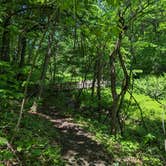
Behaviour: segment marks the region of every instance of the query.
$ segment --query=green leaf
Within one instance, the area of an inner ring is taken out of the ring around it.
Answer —
[[[0,66],[3,67],[1,66],[6,67],[10,67],[9,63],[4,61],[0,61]]]
[[[40,149],[34,149],[32,152],[33,155],[36,156],[40,156],[42,154],[42,150]]]
[[[22,147],[17,147],[17,151],[20,152],[22,151]]]
[[[6,145],[8,142],[6,138],[2,137],[0,137],[0,145]]]

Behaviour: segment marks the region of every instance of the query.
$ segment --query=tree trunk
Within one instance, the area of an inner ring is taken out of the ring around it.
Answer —
[[[97,66],[96,61],[94,65],[94,70],[92,83],[91,92],[91,96],[93,99],[95,90],[96,76],[96,64]]]
[[[53,81],[51,82],[55,83],[56,79],[56,72],[57,66],[56,62],[57,64],[56,59],[57,54],[56,53],[53,57],[54,62],[53,67]]]
[[[100,53],[98,53],[97,66],[97,71],[96,75],[97,83],[97,92],[98,106],[98,112],[102,111],[101,110],[101,69],[102,65],[101,64],[101,57]]]
[[[9,56],[10,50],[10,29],[9,31],[8,27],[10,24],[10,17],[9,17],[5,19],[3,24],[3,28],[4,30],[2,35],[1,48],[0,53],[1,51],[1,60],[6,61],[8,61],[9,63],[10,59],[10,54]]]
[[[25,63],[25,59],[26,47],[26,37],[24,36],[20,36],[21,39],[20,40],[21,44],[20,42],[20,55],[19,66],[20,68],[23,67],[24,63]]]
[[[114,49],[110,55],[110,61],[111,79],[111,90],[113,101],[111,107],[111,113],[110,111],[111,119],[111,130],[112,134],[116,134],[118,129],[120,128],[122,134],[122,125],[120,117],[120,112],[124,97],[129,87],[130,81],[130,77],[128,74],[126,66],[121,53],[121,48],[122,38],[125,31],[127,30],[125,25],[125,21],[122,13],[119,10],[119,21],[118,25],[121,30],[120,32],[115,46]],[[116,77],[115,64],[115,60],[116,58],[119,62],[124,75],[124,78],[122,82],[121,89],[120,93],[118,95],[116,88]]]
[[[48,36],[48,45],[47,52],[44,59],[42,70],[40,80],[41,81],[40,84],[39,98],[40,98],[43,92],[44,85],[45,83],[45,79],[48,66],[51,54],[51,50],[52,36],[54,34]]]
[[[110,69],[111,81],[111,90],[113,101],[111,107],[110,113],[111,117],[111,132],[112,134],[116,134],[117,130],[117,116],[118,104],[119,98],[116,88],[116,73],[115,64],[115,60],[117,57],[117,50],[119,49],[121,40],[120,35],[116,43],[115,47],[113,51],[110,55],[109,61],[110,65]]]
[[[26,62],[27,64],[31,64],[31,60],[33,56],[33,50],[35,47],[36,43],[36,39],[34,39],[31,43],[31,45],[30,42],[31,41],[28,41],[28,45],[30,45],[30,46],[30,49],[28,46],[28,57]]]
[[[119,115],[121,107],[124,97],[125,94],[128,89],[129,83],[129,78],[126,67],[125,66],[124,61],[121,54],[120,49],[121,45],[122,37],[123,32],[121,32],[117,40],[115,47],[113,51],[110,55],[110,61],[111,79],[111,91],[113,100],[111,108],[111,114],[110,112],[111,118],[111,130],[112,134],[116,134],[119,126],[121,130],[120,118]],[[120,94],[117,93],[116,86],[116,78],[115,63],[115,59],[116,59],[119,58],[119,61],[124,74],[124,78],[122,83],[121,90]]]

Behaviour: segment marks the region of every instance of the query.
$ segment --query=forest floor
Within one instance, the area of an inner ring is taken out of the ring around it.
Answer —
[[[162,134],[161,120],[162,110],[157,102],[146,96],[140,94],[135,96],[141,104],[144,112],[144,119],[148,127],[148,131],[145,130],[141,124],[139,110],[134,106],[130,107],[130,111],[133,116],[126,122],[125,131],[123,137],[119,135],[115,137],[110,134],[109,129],[109,123],[104,124],[98,121],[94,118],[98,115],[90,116],[91,114],[90,110],[77,109],[77,107],[73,110],[74,105],[73,100],[73,96],[69,92],[60,94],[61,93],[48,92],[38,105],[38,108],[36,112],[31,107],[34,100],[29,104],[26,105],[25,111],[20,125],[20,129],[13,141],[12,146],[15,151],[14,154],[7,146],[7,142],[9,142],[15,131],[14,128],[18,119],[19,111],[18,107],[12,107],[12,110],[0,112],[0,121],[2,121],[0,128],[0,166],[10,162],[12,166],[22,162],[22,165],[32,165],[71,166],[96,166],[135,165],[147,165],[164,166],[166,162],[165,159],[166,158],[163,144],[165,138]],[[86,92],[86,97],[83,101],[91,101]],[[105,100],[107,100],[111,97],[105,95]],[[81,104],[88,106],[88,102],[85,102]]]
[[[73,96],[68,92],[62,93],[62,94],[50,92],[44,96],[44,98],[41,105],[39,107],[37,112],[30,112],[34,120],[35,119],[41,119],[45,120],[44,125],[43,133],[47,132],[45,136],[46,136],[50,146],[54,148],[54,144],[61,149],[58,151],[59,159],[63,159],[65,163],[64,166],[97,166],[130,165],[157,165],[161,166],[165,164],[163,144],[163,137],[158,137],[159,133],[161,133],[162,129],[158,127],[161,123],[159,118],[162,110],[159,105],[155,103],[152,99],[143,95],[134,94],[144,106],[144,113],[148,118],[144,118],[149,128],[148,133],[144,128],[139,125],[135,124],[136,127],[130,128],[126,124],[126,132],[124,137],[118,136],[116,139],[108,133],[108,126],[98,122],[93,118],[88,117],[80,114],[83,113],[78,110],[73,111],[72,108],[74,107],[73,102]],[[136,114],[134,114],[136,118],[139,117],[139,111],[134,107],[130,107],[131,111]],[[134,116],[133,119],[131,117],[131,123],[134,124]],[[50,124],[50,130],[47,126],[47,123]],[[36,126],[37,120],[32,126]],[[38,126],[39,128],[43,128],[43,126]],[[153,111],[155,108],[156,112]]]
[[[94,136],[89,132],[85,131],[81,125],[77,123],[75,123],[73,119],[71,117],[62,115],[58,112],[53,109],[55,108],[49,108],[50,110],[46,112],[43,110],[39,112],[32,113],[45,118],[51,122],[52,122],[54,127],[59,131],[59,135],[58,140],[56,140],[61,147],[61,151],[62,157],[65,160],[66,166],[96,166],[103,166],[112,165],[112,159],[113,161],[112,155],[107,152],[105,148],[99,143],[93,139]]]

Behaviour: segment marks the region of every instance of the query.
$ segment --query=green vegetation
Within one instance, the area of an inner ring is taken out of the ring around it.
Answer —
[[[37,166],[44,165],[58,166],[65,165],[132,165],[166,165],[166,157],[164,141],[166,140],[165,118],[166,104],[166,42],[165,38],[166,32],[166,0],[133,0],[62,0],[0,0],[0,125],[0,165],[8,166],[13,165]],[[95,148],[97,152],[93,153]]]
[[[160,104],[153,99],[147,96],[138,94],[133,94],[139,103],[143,111],[143,118],[147,128],[146,130],[142,124],[140,111],[133,101],[126,112],[128,115],[128,121],[127,119],[123,137],[120,135],[114,136],[110,135],[110,131],[109,124],[106,123],[104,124],[95,120],[92,116],[88,118],[86,113],[82,112],[78,115],[75,111],[73,114],[76,122],[83,124],[86,130],[91,131],[94,135],[94,139],[102,143],[113,156],[115,160],[115,164],[136,164],[141,165],[142,162],[145,165],[164,165],[165,159],[164,140],[165,139],[162,128],[162,114],[163,110]],[[128,93],[126,96],[126,100],[129,100],[130,96]],[[126,109],[125,107],[122,108]]]
[[[161,100],[166,98],[166,81],[165,83],[166,78],[166,74],[162,75],[164,76],[159,76],[157,77],[152,75],[148,76],[147,76],[144,78],[137,80],[136,81],[136,86],[135,84],[136,90],[137,93],[142,93],[151,97],[152,98],[156,99],[157,100]]]
[[[1,121],[0,131],[1,135],[0,140],[0,158],[1,164],[11,164],[34,165],[63,165],[63,161],[61,157],[60,150],[60,148],[55,139],[59,138],[58,137],[58,133],[54,127],[53,128],[52,123],[45,119],[36,115],[31,114],[26,112],[20,125],[20,130],[16,133],[15,128],[16,123],[18,118],[18,112],[16,108],[15,111],[11,110],[11,111],[2,112],[0,113]],[[10,141],[15,134],[18,134],[17,135],[12,142],[11,146]]]

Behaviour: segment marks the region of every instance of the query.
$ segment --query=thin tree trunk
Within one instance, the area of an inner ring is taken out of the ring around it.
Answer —
[[[26,81],[26,85],[24,91],[24,98],[23,98],[21,106],[19,115],[17,123],[14,130],[15,130],[15,131],[12,137],[11,138],[10,143],[12,143],[17,134],[17,132],[19,129],[19,128],[23,114],[24,106],[26,102],[27,97],[27,93],[29,84],[33,71],[36,61],[38,53],[39,49],[40,50],[42,42],[43,42],[44,37],[46,33],[44,33],[42,39],[40,41],[38,49],[36,51],[33,59],[31,68],[28,76]]]
[[[20,67],[21,69],[24,65],[25,61],[26,45],[26,36],[25,38],[24,34],[20,34],[18,38],[18,43],[17,54],[15,58],[18,58],[14,61],[18,61],[16,60],[19,59],[18,62],[19,69]],[[17,80],[24,80],[22,78],[24,77],[22,73],[20,72],[18,72],[16,78],[17,76]]]
[[[111,117],[111,132],[112,134],[116,134],[117,130],[117,114],[118,106],[119,96],[116,89],[116,76],[115,63],[115,59],[117,55],[117,50],[119,49],[120,43],[121,41],[119,37],[116,43],[115,47],[113,51],[110,55],[110,62],[109,60],[110,66],[111,82],[111,90],[113,101],[111,107],[110,113]]]
[[[53,74],[52,78],[53,78],[52,82],[55,83],[56,79],[55,81],[56,77],[56,73],[57,65],[57,59],[56,59],[58,55],[58,42],[57,40],[54,51],[55,52],[53,56]]]
[[[40,80],[41,81],[40,86],[39,97],[40,99],[43,92],[45,82],[46,74],[50,58],[51,54],[51,45],[53,38],[53,34],[52,34],[48,36],[48,45],[47,52],[44,59],[42,70]]]
[[[101,57],[100,53],[98,53],[97,66],[97,72],[96,76],[97,82],[97,91],[98,105],[98,110],[100,113],[101,109],[101,69],[102,71],[101,66],[102,68],[101,61]]]
[[[36,39],[34,39],[31,44],[27,44],[32,46],[29,47],[31,48],[28,48],[28,57],[26,63],[29,64],[31,63],[32,56],[33,54],[33,50],[35,46],[36,42]]]
[[[53,83],[55,83],[56,73],[57,64],[56,63],[56,53],[53,57],[54,64],[53,65]]]
[[[86,89],[85,82],[86,84],[87,76],[89,71],[90,65],[90,60],[85,71],[85,75],[84,75],[82,83],[82,87],[79,92],[77,97],[76,97],[78,101],[80,97],[82,93],[82,92],[84,89],[85,87]],[[87,85],[88,87],[86,88],[89,88],[89,85]]]
[[[95,90],[96,76],[96,65],[97,65],[95,61],[94,68],[93,79],[92,83],[91,92],[91,96],[93,99]]]

